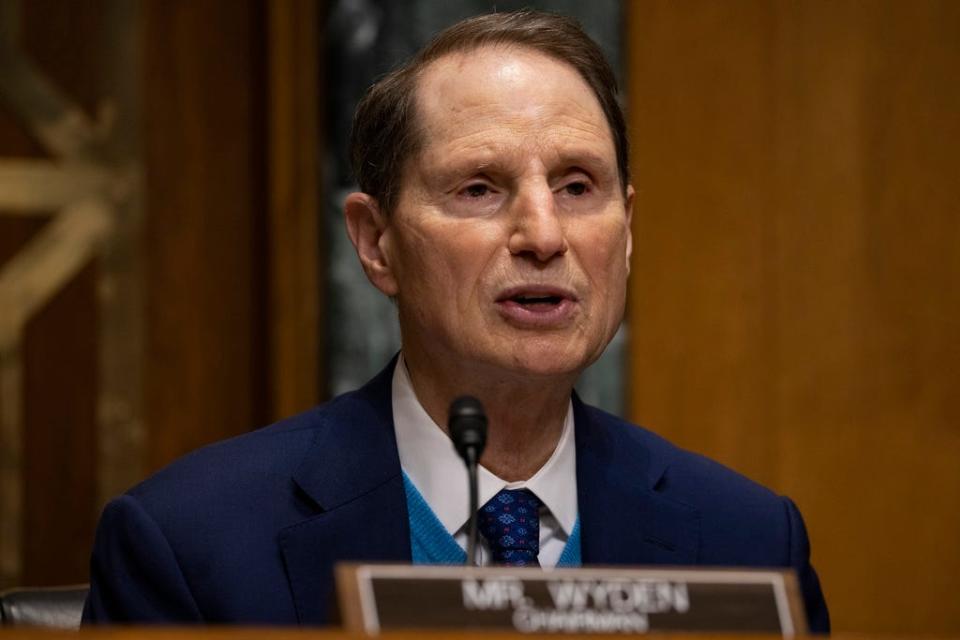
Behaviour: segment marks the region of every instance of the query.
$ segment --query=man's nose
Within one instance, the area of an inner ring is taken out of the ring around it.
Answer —
[[[509,242],[509,249],[512,255],[529,255],[541,262],[546,262],[554,257],[565,254],[568,248],[565,232],[553,194],[547,184],[525,186],[518,191],[513,204],[512,217],[513,227]]]

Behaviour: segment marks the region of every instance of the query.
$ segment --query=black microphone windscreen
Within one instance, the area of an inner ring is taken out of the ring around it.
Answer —
[[[486,443],[487,419],[483,407],[479,400],[471,396],[460,396],[451,403],[448,420],[450,435],[456,449],[461,457],[466,458],[468,448],[474,448],[477,460]]]

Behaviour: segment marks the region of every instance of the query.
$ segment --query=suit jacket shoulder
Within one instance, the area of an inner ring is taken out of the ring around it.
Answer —
[[[327,622],[330,614],[333,564],[339,559],[410,559],[400,468],[392,426],[388,370],[357,392],[345,394],[324,405],[259,430],[201,448],[177,460],[106,506],[99,525],[91,563],[91,589],[84,615],[85,622],[149,622],[190,621],[280,624]],[[373,530],[359,530],[363,520],[375,523]]]
[[[584,405],[575,398],[578,488],[585,562],[604,564],[690,565],[768,567],[791,567],[796,570],[805,598],[810,629],[822,632],[829,631],[829,620],[819,581],[809,561],[809,543],[803,521],[793,502],[707,457],[679,448],[658,435],[595,408]]]

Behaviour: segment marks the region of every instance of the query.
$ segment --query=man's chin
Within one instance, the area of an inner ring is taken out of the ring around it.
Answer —
[[[575,379],[593,360],[583,353],[565,353],[555,347],[545,349],[521,349],[510,354],[503,364],[504,368],[519,376],[530,378],[547,379],[561,379],[568,378]]]

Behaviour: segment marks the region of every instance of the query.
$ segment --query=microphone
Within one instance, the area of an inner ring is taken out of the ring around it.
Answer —
[[[460,396],[452,402],[449,410],[448,425],[450,435],[456,450],[467,466],[470,500],[470,510],[468,526],[467,566],[476,566],[476,558],[478,493],[477,465],[486,443],[488,421],[481,402],[472,396]]]

